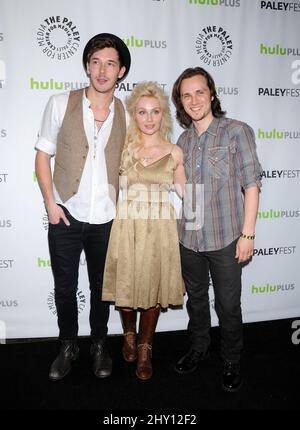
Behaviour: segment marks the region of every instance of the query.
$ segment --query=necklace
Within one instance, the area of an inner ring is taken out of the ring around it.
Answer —
[[[108,111],[108,113],[104,119],[105,120],[101,120],[94,118],[94,120],[95,122],[104,123],[107,119],[109,115],[110,111]]]

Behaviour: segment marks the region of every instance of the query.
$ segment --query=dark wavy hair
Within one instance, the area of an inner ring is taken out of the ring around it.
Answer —
[[[221,109],[221,104],[216,91],[215,83],[211,75],[204,69],[200,67],[196,67],[192,68],[188,68],[182,72],[182,73],[177,79],[174,84],[172,92],[172,100],[176,108],[176,118],[181,126],[184,128],[187,128],[191,125],[192,121],[191,117],[186,113],[182,104],[181,97],[181,85],[183,80],[189,78],[199,75],[203,76],[206,80],[210,93],[213,98],[211,103],[212,113],[214,117],[219,118],[224,116],[227,113]]]
[[[124,64],[124,61],[122,55],[119,48],[116,43],[112,38],[107,37],[106,39],[96,39],[90,43],[87,55],[87,61],[89,64],[92,55],[97,51],[106,48],[113,48],[118,52],[120,64],[121,68]]]

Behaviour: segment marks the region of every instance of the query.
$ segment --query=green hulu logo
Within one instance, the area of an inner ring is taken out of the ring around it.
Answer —
[[[268,284],[262,286],[258,286],[252,285],[251,289],[251,293],[253,294],[266,293],[271,293],[283,291],[287,291],[294,290],[295,288],[295,284],[291,283],[287,284],[280,284],[274,285],[267,283]]]
[[[219,4],[219,0],[189,0],[189,4],[198,4],[203,5],[203,4],[216,6],[217,5]]]
[[[40,268],[46,268],[51,267],[51,261],[49,260],[43,259],[39,257],[38,256],[38,261],[37,261],[39,269]]]
[[[128,47],[145,48],[166,48],[167,46],[167,42],[165,41],[153,40],[149,40],[137,39],[133,36],[132,36],[128,38],[123,38],[123,40]]]
[[[259,139],[283,139],[284,137],[284,132],[282,131],[278,131],[275,129],[268,131],[263,130],[260,128],[259,127],[257,135]]]
[[[262,293],[266,293],[275,292],[277,291],[277,289],[275,285],[272,285],[268,283],[267,284],[263,286],[257,287],[254,285],[253,284],[251,290],[252,294]]]
[[[258,211],[257,218],[260,219],[281,218],[281,211],[274,211],[271,209],[267,211]]]
[[[261,43],[260,46],[260,53],[266,55],[287,55],[287,49],[285,48],[283,48],[278,44],[272,47],[266,46],[265,45]]]
[[[259,128],[257,132],[257,138],[260,139],[268,140],[283,139],[300,139],[300,131],[279,131],[274,128],[275,129],[269,130],[264,130],[260,128]]]
[[[281,47],[278,43],[274,46],[267,46],[261,43],[260,46],[260,54],[265,55],[285,56],[299,56],[300,54],[300,49],[298,48],[287,48]]]
[[[52,89],[59,90],[63,90],[64,88],[64,83],[62,82],[58,82],[53,80],[53,78],[52,78],[48,81],[35,81],[32,77],[30,80],[30,89],[33,90],[41,90],[39,89],[46,90],[54,90]]]
[[[260,219],[266,219],[285,218],[298,218],[299,216],[299,210],[277,210],[269,209],[271,210],[263,211],[258,211],[257,218]]]

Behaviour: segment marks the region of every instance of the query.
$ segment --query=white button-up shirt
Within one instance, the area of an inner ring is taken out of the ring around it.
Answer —
[[[84,128],[88,143],[89,149],[81,179],[77,193],[63,204],[53,183],[53,189],[56,202],[66,207],[73,217],[79,221],[86,222],[93,224],[102,224],[110,221],[116,216],[116,209],[114,204],[109,196],[108,187],[107,171],[104,150],[109,138],[111,132],[114,114],[114,100],[110,106],[110,111],[108,116],[100,129],[98,130],[95,123],[92,109],[90,109],[90,102],[83,90],[83,120]],[[57,137],[63,121],[68,102],[69,92],[57,94],[51,97],[46,105],[38,138],[35,148],[44,152],[52,156],[56,154]]]

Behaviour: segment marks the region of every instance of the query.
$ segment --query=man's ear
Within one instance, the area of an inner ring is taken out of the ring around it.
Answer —
[[[121,79],[124,75],[126,71],[126,67],[124,66],[123,65],[120,69],[119,73],[118,74],[118,79]]]

